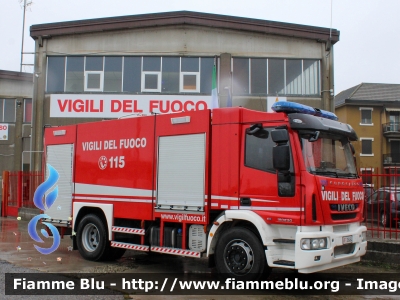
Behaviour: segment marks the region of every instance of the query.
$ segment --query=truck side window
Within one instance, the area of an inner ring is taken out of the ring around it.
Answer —
[[[293,162],[292,156],[290,154],[290,168],[287,173],[277,172],[273,165],[273,149],[277,144],[271,139],[271,131],[275,128],[263,128],[263,130],[268,131],[268,138],[253,135],[246,134],[245,141],[244,165],[247,167],[256,169],[274,174],[277,174],[278,195],[282,197],[291,197],[295,195],[295,180]]]
[[[244,162],[245,166],[252,168],[258,169],[263,171],[270,172],[275,174],[276,170],[274,169],[273,164],[272,149],[276,145],[274,141],[270,138],[261,138],[254,135],[246,135],[245,156]],[[290,157],[290,173],[294,173],[292,157]],[[264,130],[268,131],[270,137],[270,132],[275,128],[264,128]]]
[[[272,149],[275,145],[271,138],[263,139],[265,138],[260,138],[254,135],[246,135],[245,156],[245,166],[252,168],[258,169],[267,172],[276,173],[276,171],[273,167],[272,153]]]

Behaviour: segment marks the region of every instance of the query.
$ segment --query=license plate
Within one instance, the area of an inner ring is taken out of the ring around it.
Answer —
[[[353,242],[353,237],[351,236],[346,236],[342,237],[342,243],[344,244],[348,244]]]

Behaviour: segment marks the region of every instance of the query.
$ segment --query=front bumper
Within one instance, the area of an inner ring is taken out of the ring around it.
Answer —
[[[346,226],[341,225],[337,226],[332,226],[312,227],[303,227],[302,230],[296,233],[295,248],[295,268],[301,273],[310,273],[324,270],[360,261],[361,256],[365,254],[367,249],[367,240],[363,241],[363,235],[362,233],[367,231],[366,226],[360,226],[359,223],[353,223]],[[301,249],[300,244],[301,239],[306,238],[317,238],[320,237],[328,237],[327,249],[317,250],[305,250]],[[348,237],[352,237],[352,243],[344,243],[343,237]],[[343,230],[343,228],[347,228],[347,230]]]

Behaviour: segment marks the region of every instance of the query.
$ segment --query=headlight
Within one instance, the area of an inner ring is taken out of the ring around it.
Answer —
[[[302,239],[301,242],[301,249],[306,250],[310,250],[310,239]]]
[[[301,249],[306,250],[313,250],[326,249],[327,247],[327,238],[314,238],[310,239],[306,238],[307,239],[301,239],[300,243]]]

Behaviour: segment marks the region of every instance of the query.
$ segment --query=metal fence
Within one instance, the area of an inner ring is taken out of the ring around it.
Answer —
[[[33,196],[36,189],[43,181],[43,177],[41,172],[29,172],[15,171],[17,172],[3,171],[3,199],[2,216],[18,216],[18,209],[22,207],[29,208],[34,208],[33,200]]]
[[[393,239],[400,239],[400,167],[392,167],[390,168],[386,168],[381,171],[376,168],[367,168],[362,170],[360,174],[363,180],[365,197],[364,216],[364,223],[367,227],[370,238]]]

